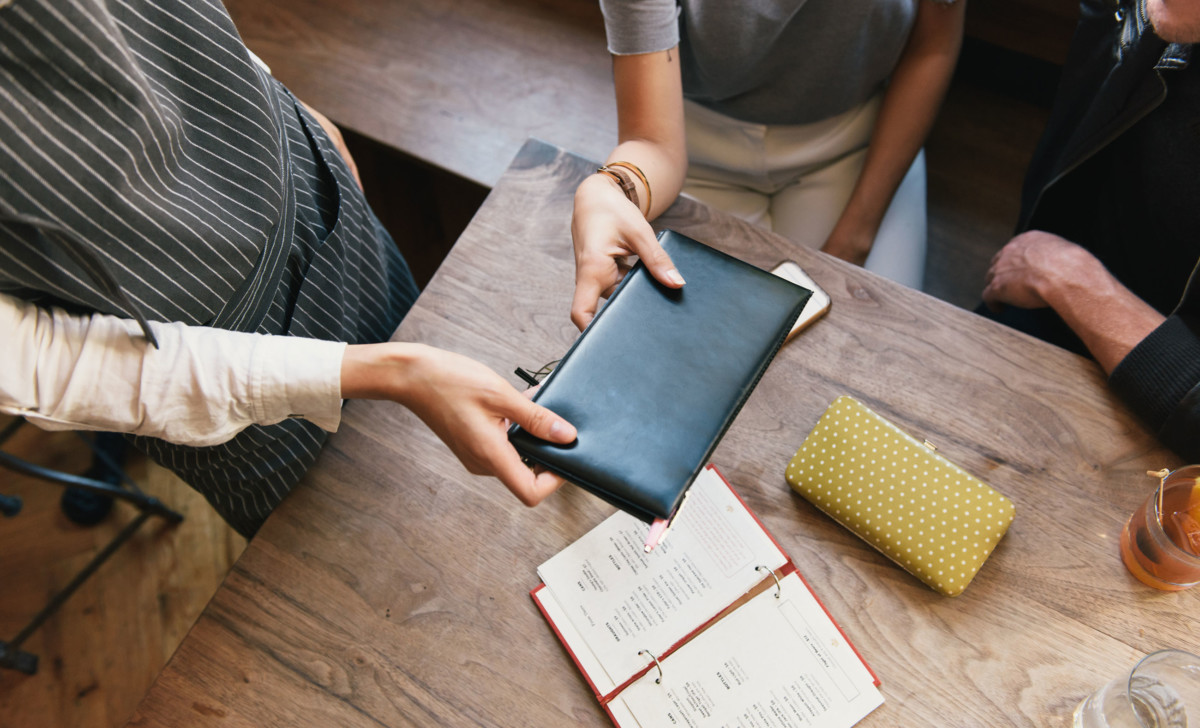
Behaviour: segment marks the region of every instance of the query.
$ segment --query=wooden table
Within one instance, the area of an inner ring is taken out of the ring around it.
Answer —
[[[661,222],[764,267],[792,256],[832,294],[832,312],[780,352],[712,458],[783,546],[882,681],[886,701],[861,726],[1065,726],[1076,702],[1151,650],[1172,646],[1200,652],[1200,589],[1168,594],[1146,588],[1128,576],[1117,555],[1117,536],[1125,518],[1153,486],[1143,471],[1179,465],[1111,395],[1096,365],[956,308],[692,203],[680,201]],[[537,566],[601,521],[613,509],[571,485],[528,510],[493,479],[472,477],[415,417],[395,404],[359,401],[346,406],[343,423],[312,471],[263,526],[139,708],[132,725],[295,726],[604,726],[607,721],[570,659],[528,596]],[[964,595],[951,599],[937,595],[792,493],[782,478],[786,462],[828,404],[839,394],[852,394],[1015,500],[1018,513],[1010,531]],[[535,368],[562,353],[577,335],[568,319],[573,267],[569,231],[573,187],[593,169],[590,162],[532,141],[523,148],[395,335],[468,354],[507,374],[516,365]]]

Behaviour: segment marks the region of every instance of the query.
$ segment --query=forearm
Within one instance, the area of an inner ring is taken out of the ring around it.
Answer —
[[[1051,307],[1081,340],[1107,373],[1111,372],[1132,349],[1164,321],[1164,317],[1119,282],[1094,255],[1080,246],[1052,233],[1032,229],[1014,237],[995,255],[989,267],[982,296],[985,303],[993,309],[1010,305],[1028,309]]]
[[[647,219],[654,219],[671,205],[681,191],[687,172],[687,157],[684,131],[682,87],[679,74],[677,48],[661,52],[629,56],[615,56],[613,60],[614,78],[618,111],[618,144],[608,156],[605,163],[624,161],[638,166],[645,176],[650,188],[651,207],[647,211],[644,201],[642,207]],[[645,200],[648,194],[636,174],[632,180],[638,189],[639,199]]]
[[[918,17],[908,43],[890,79],[870,141],[864,166],[842,217],[842,223],[860,226],[874,237],[897,189],[929,134],[949,85],[961,46],[964,0],[947,7],[922,0],[919,5]]]
[[[687,170],[686,151],[683,144],[639,139],[631,139],[619,143],[608,156],[605,163],[624,161],[635,165],[643,172],[650,188],[649,193],[635,174],[629,177],[635,185],[646,219],[653,220],[668,208],[678,196],[683,186]],[[601,181],[615,185],[615,181],[604,175],[598,175]],[[649,196],[650,210],[646,210],[646,201]]]
[[[347,399],[392,400],[407,406],[413,395],[432,384],[423,380],[422,371],[428,371],[429,360],[439,352],[425,345],[402,342],[385,343],[347,346],[341,363],[341,395]]]
[[[676,289],[686,283],[659,245],[648,222],[670,206],[681,190],[687,167],[682,94],[677,48],[659,52],[613,56],[613,67],[618,110],[619,143],[607,159],[607,170],[587,177],[576,190],[571,228],[576,267],[576,286],[571,308],[571,320],[582,330],[593,319],[601,298],[608,296],[624,276],[626,258],[635,254],[659,282]]]
[[[1164,322],[1165,317],[1150,306],[1115,279],[1099,262],[1089,256],[1082,262],[1078,263],[1073,276],[1051,275],[1040,289],[1046,301],[1083,342],[1106,373],[1110,374],[1137,345]]]

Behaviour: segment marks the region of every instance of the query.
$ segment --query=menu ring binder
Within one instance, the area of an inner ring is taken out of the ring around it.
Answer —
[[[759,565],[755,567],[756,571],[765,571],[771,575],[776,584],[776,588],[775,599],[781,599],[781,584],[778,575],[771,569],[763,565]]]
[[[660,663],[658,659],[654,654],[647,650],[639,650],[637,655],[648,655],[653,661],[658,670],[659,675],[655,680],[655,684],[661,684],[663,675],[663,671]]]
[[[615,728],[783,723],[850,728],[883,702],[879,682],[784,551],[717,468],[707,465],[690,491],[689,504],[679,515],[670,547],[642,557],[637,547],[647,529],[631,514],[617,512],[537,568],[541,581],[530,594]],[[629,621],[630,610],[652,609],[660,587],[662,613],[655,623]],[[672,592],[690,594],[685,604],[666,602]],[[627,567],[634,557],[642,562],[637,571]],[[784,711],[771,721],[776,707]]]

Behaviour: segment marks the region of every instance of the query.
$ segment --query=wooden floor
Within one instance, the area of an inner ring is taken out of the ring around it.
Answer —
[[[184,523],[169,527],[156,518],[146,522],[22,647],[39,656],[39,671],[34,677],[7,670],[0,671],[0,727],[72,726],[104,728],[123,725],[245,546],[245,540],[230,529],[201,497],[172,475],[138,457],[129,464],[129,472],[139,486],[185,516]],[[0,494],[21,496],[25,506],[14,518],[0,518],[0,639],[11,640],[55,591],[67,583],[137,512],[120,503],[102,524],[88,528],[73,525],[58,509],[62,487],[0,470]],[[5,450],[37,464],[77,473],[85,471],[90,462],[90,452],[74,433],[47,433],[25,424],[5,446]]]
[[[0,726],[122,726],[243,548],[245,543],[214,515],[202,498],[164,471],[137,461],[130,469],[144,488],[187,516],[179,527],[165,527],[152,522],[108,562],[24,646],[41,657],[40,673],[31,677],[0,671]],[[958,305],[972,308],[978,300],[988,259],[1008,238],[1016,217],[1020,179],[1045,117],[1044,109],[960,79],[955,84],[927,149],[929,188],[930,236],[926,291]],[[0,638],[11,638],[56,588],[62,585],[130,518],[131,510],[122,506],[102,525],[85,529],[70,524],[58,510],[59,487],[0,472],[0,492],[25,498],[25,510],[15,518],[0,520]],[[88,462],[88,453],[73,434],[49,434],[26,426],[6,448],[36,462],[82,473]],[[422,262],[423,279],[445,250],[433,245],[433,259]],[[444,228],[455,231],[458,223],[451,221]]]

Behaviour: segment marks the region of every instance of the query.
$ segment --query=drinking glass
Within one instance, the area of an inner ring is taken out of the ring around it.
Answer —
[[[1118,677],[1083,700],[1075,710],[1073,716],[1073,728],[1184,728],[1200,724],[1200,657],[1184,651],[1170,649],[1151,653],[1138,662],[1129,674]]]
[[[1160,481],[1160,485],[1131,516],[1121,533],[1120,548],[1123,561],[1131,573],[1143,583],[1161,590],[1181,590],[1200,583],[1200,465],[1189,465],[1166,474]]]

